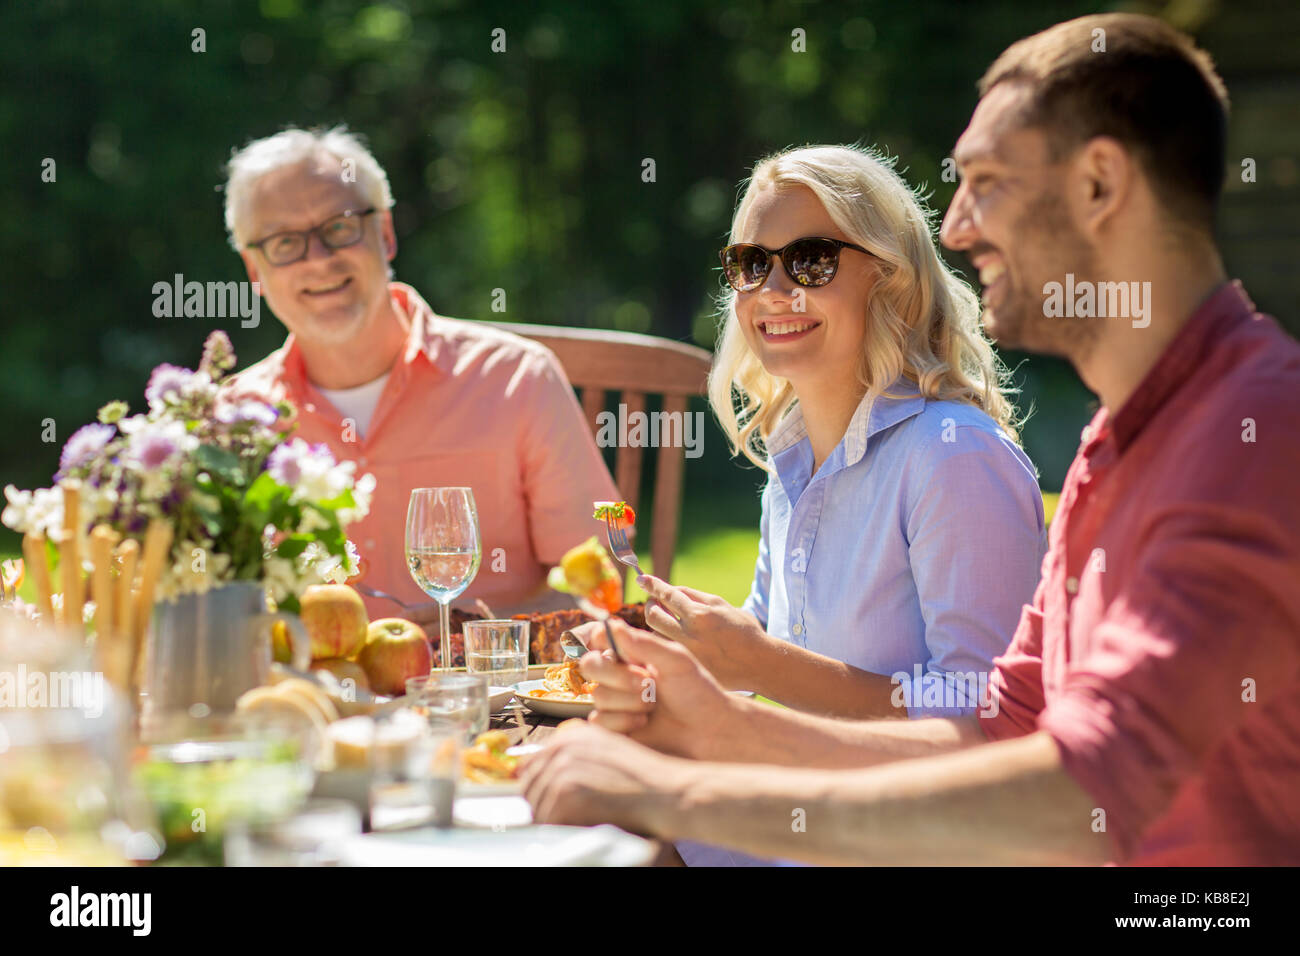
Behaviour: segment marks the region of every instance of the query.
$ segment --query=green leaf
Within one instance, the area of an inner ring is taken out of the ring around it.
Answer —
[[[314,535],[301,535],[295,534],[287,537],[279,543],[276,549],[277,556],[291,560],[295,559],[305,551],[307,547],[314,539]]]
[[[272,514],[275,510],[282,510],[288,499],[290,492],[267,472],[263,472],[252,483],[244,494],[242,511],[261,526],[271,522]]]
[[[234,485],[243,486],[246,482],[246,478],[237,456],[232,453],[211,445],[199,445],[196,454],[196,461],[200,467]]]

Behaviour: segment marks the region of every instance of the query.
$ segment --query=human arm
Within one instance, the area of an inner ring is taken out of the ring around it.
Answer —
[[[1110,855],[1110,843],[1091,828],[1092,800],[1065,773],[1053,740],[1042,732],[961,752],[856,770],[814,770],[697,762],[661,755],[628,740],[590,727],[561,736],[524,767],[523,785],[537,822],[585,825],[608,823],[671,840],[695,840],[763,856],[827,864],[1070,864],[1103,862]]]
[[[985,741],[976,717],[914,721],[849,721],[816,716],[731,695],[680,645],[614,620],[615,636],[626,663],[621,663],[602,653],[586,654],[581,663],[583,676],[598,683],[592,694],[597,708],[590,719],[600,726],[626,734],[657,749],[702,760],[826,767],[858,767],[910,757],[942,753]],[[603,630],[588,626],[583,632],[589,648],[604,648]]]

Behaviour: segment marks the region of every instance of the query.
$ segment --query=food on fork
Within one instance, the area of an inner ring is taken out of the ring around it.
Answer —
[[[594,503],[594,518],[601,520],[613,517],[616,527],[631,529],[635,523],[635,512],[632,507],[625,502],[598,501]]]
[[[622,578],[610,557],[600,545],[596,537],[592,535],[588,540],[566,552],[558,566],[551,569],[547,579],[548,586],[555,590],[573,594],[610,614],[616,614],[622,605]]]

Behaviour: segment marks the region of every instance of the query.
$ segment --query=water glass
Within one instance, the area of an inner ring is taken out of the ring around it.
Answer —
[[[465,739],[471,741],[479,734],[487,730],[490,717],[487,680],[481,675],[473,674],[435,674],[407,679],[407,702],[411,709],[431,719],[459,721],[466,727]]]
[[[527,675],[529,648],[529,620],[481,620],[464,623],[463,628],[467,671],[483,675],[491,686],[515,688]]]
[[[338,865],[338,851],[341,843],[362,833],[361,812],[350,801],[317,798],[309,801],[299,810],[287,818],[258,823],[241,822],[232,826],[226,837],[225,848],[227,866],[319,866]]]
[[[370,821],[372,830],[402,829],[430,824],[441,827],[452,826],[456,784],[462,773],[462,750],[465,738],[465,725],[462,721],[426,717],[419,734],[403,739],[400,746],[374,747],[371,752]]]

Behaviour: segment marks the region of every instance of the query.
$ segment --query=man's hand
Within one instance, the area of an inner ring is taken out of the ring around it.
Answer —
[[[655,631],[687,648],[725,688],[737,690],[760,690],[763,653],[775,639],[768,635],[753,614],[736,608],[720,597],[685,587],[674,587],[651,575],[643,575],[636,580],[653,601],[646,604],[646,624]]]
[[[613,824],[628,830],[649,835],[660,835],[678,801],[682,761],[664,756],[625,737],[588,725],[576,726],[552,737],[542,751],[524,761],[521,777],[525,796],[533,808],[535,823],[580,825]]]
[[[616,661],[608,651],[603,625],[596,623],[575,630],[592,652],[583,657],[579,667],[584,678],[598,683],[592,695],[596,708],[588,720],[606,729],[623,733],[657,750],[702,759],[728,759],[720,753],[725,740],[746,732],[748,722],[742,713],[749,702],[730,696],[684,647],[615,619],[609,622],[625,662]]]

